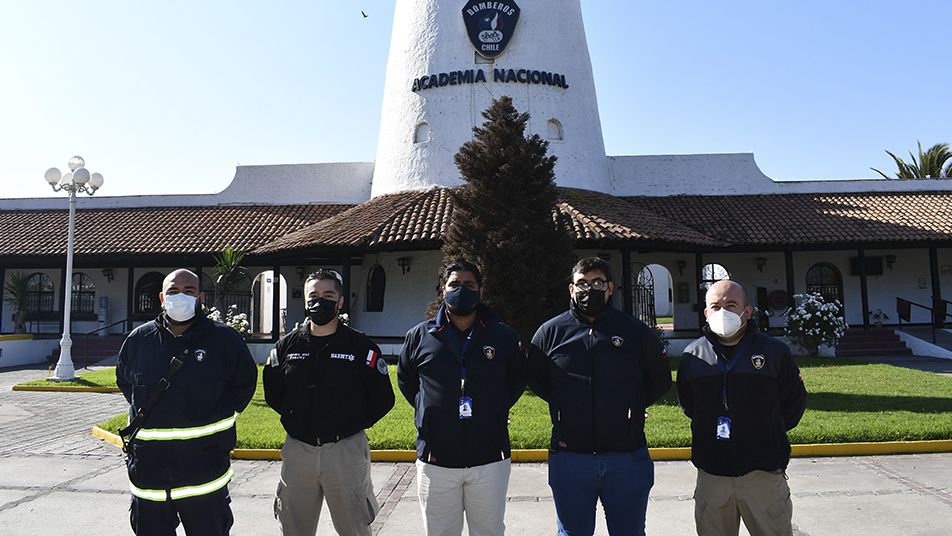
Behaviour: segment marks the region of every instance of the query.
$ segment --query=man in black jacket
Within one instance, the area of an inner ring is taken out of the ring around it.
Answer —
[[[370,474],[371,464],[368,438],[365,432],[393,407],[394,399],[387,366],[378,346],[365,335],[339,322],[338,314],[344,303],[342,283],[333,271],[319,270],[308,277],[304,286],[308,318],[301,327],[281,338],[273,350],[263,374],[266,403],[280,414],[287,436],[281,452],[282,460],[281,476],[276,493],[274,512],[284,535],[311,536],[316,534],[323,499],[327,502],[335,529],[341,536],[371,536],[370,526],[378,511]]]
[[[553,426],[549,455],[549,482],[555,502],[559,535],[590,535],[594,533],[596,502],[601,500],[610,534],[644,534],[646,509],[650,490],[654,481],[654,470],[644,433],[645,409],[666,394],[671,386],[671,372],[663,344],[646,324],[612,307],[609,300],[614,288],[609,264],[600,258],[592,257],[579,260],[572,272],[570,310],[545,322],[534,335],[529,352],[529,385],[536,394],[548,402]]]
[[[743,286],[726,279],[716,283],[707,291],[705,314],[709,322],[703,329],[704,335],[685,349],[680,362],[677,377],[677,386],[681,408],[692,421],[692,460],[698,471],[695,499],[695,517],[698,535],[737,535],[741,517],[751,535],[792,535],[792,503],[785,473],[791,450],[786,433],[798,424],[806,408],[807,396],[799,370],[787,344],[757,331]]]
[[[130,419],[138,431],[129,444],[128,470],[132,493],[131,520],[133,531],[140,536],[173,536],[180,521],[188,535],[227,535],[233,522],[227,485],[233,476],[229,456],[236,443],[236,417],[252,399],[257,384],[257,367],[245,343],[234,329],[209,319],[201,313],[203,295],[198,276],[190,271],[182,269],[171,272],[164,280],[159,298],[163,311],[159,317],[134,329],[121,346],[116,369],[117,385],[130,403]],[[176,356],[181,359],[180,368],[173,370],[169,364]],[[167,381],[168,388],[154,399],[163,380]],[[135,419],[144,410],[145,418]],[[155,403],[147,409],[150,400]]]
[[[504,516],[510,469],[510,448],[507,424],[509,411],[525,389],[525,355],[518,337],[489,307],[479,303],[483,292],[481,276],[477,267],[467,262],[456,262],[444,268],[442,289],[444,301],[435,317],[416,326],[408,332],[398,363],[398,386],[414,409],[417,432],[417,481],[426,535],[461,535],[464,511],[471,536],[501,536],[504,532]]]

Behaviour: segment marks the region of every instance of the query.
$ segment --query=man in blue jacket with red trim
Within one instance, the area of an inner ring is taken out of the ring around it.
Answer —
[[[609,263],[602,259],[590,257],[578,261],[572,272],[570,309],[544,323],[534,335],[529,352],[529,385],[538,396],[548,402],[552,424],[548,469],[557,515],[558,535],[563,536],[590,535],[594,534],[596,503],[601,500],[610,534],[644,534],[647,502],[654,479],[654,466],[649,454],[644,431],[645,409],[666,394],[671,386],[671,372],[663,344],[648,326],[633,317],[613,308],[609,300],[614,290]]]
[[[464,511],[471,536],[501,536],[504,532],[506,495],[511,467],[507,414],[526,387],[525,355],[517,334],[488,307],[480,303],[483,291],[481,274],[476,266],[467,262],[456,262],[444,268],[442,289],[444,301],[435,317],[416,326],[408,332],[398,363],[398,386],[414,409],[417,432],[417,479],[426,535],[461,535]]]
[[[138,536],[173,536],[180,521],[188,535],[227,535],[233,522],[227,485],[233,476],[229,455],[236,442],[235,419],[250,401],[256,388],[257,367],[244,341],[234,329],[209,319],[201,313],[203,295],[197,275],[181,268],[166,276],[159,298],[164,312],[159,317],[135,329],[121,346],[116,369],[117,385],[130,403],[130,421],[144,408],[162,380],[168,380],[169,386],[155,401],[129,448],[128,469],[132,492],[131,523]],[[170,363],[177,356],[183,361],[178,372],[171,372]]]
[[[785,472],[792,451],[786,433],[798,424],[806,408],[807,394],[797,365],[787,344],[757,330],[744,288],[736,282],[727,280],[714,283],[707,292],[705,313],[708,323],[702,330],[704,335],[686,348],[680,361],[677,378],[679,400],[684,412],[692,421],[692,461],[698,470],[695,498],[695,515],[698,535],[737,535],[741,518],[752,535],[792,536],[792,503]]]

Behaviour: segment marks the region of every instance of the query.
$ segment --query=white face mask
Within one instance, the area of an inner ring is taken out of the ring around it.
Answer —
[[[163,308],[170,319],[176,322],[186,322],[192,319],[196,313],[196,302],[198,298],[181,293],[165,296],[163,303]]]
[[[728,338],[736,334],[744,324],[744,322],[739,315],[725,309],[720,309],[708,315],[708,323],[712,331],[718,336],[722,338]]]

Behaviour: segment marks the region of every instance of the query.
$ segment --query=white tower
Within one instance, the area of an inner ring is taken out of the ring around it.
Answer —
[[[462,144],[472,139],[472,128],[485,122],[481,114],[496,97],[510,96],[517,111],[531,114],[526,134],[536,134],[550,142],[549,152],[559,157],[555,169],[557,185],[609,192],[611,187],[596,98],[593,76],[582,19],[580,0],[506,0],[495,2],[468,0],[397,0],[385,87],[382,116],[371,195],[375,197],[397,191],[463,184],[453,158]]]

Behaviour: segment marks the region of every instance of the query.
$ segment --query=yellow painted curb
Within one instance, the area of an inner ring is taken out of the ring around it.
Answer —
[[[121,448],[122,444],[121,438],[116,434],[107,431],[95,426],[92,431],[92,435],[100,438]]]
[[[9,334],[7,335],[0,335],[0,341],[6,341],[27,340],[33,340],[33,334]]]
[[[869,442],[841,444],[814,444],[792,445],[792,456],[797,457],[827,456],[866,455],[884,454],[952,452],[952,440],[936,440],[932,441],[887,442],[875,443]]]
[[[952,440],[868,443],[813,444],[792,445],[792,457],[812,457],[855,456],[912,453],[929,453],[952,452]],[[371,450],[371,460],[375,462],[415,462],[417,452],[408,450]],[[234,459],[257,460],[281,460],[279,449],[234,449],[231,454]],[[649,448],[651,459],[657,461],[690,460],[691,448]],[[544,449],[512,450],[511,457],[513,462],[548,462],[548,451]],[[92,434],[120,447],[122,443],[118,435],[94,426]]]
[[[65,392],[93,392],[102,393],[121,392],[118,387],[94,387],[72,386],[64,386],[50,385],[46,386],[32,385],[16,385],[12,387],[12,391],[42,391]]]

